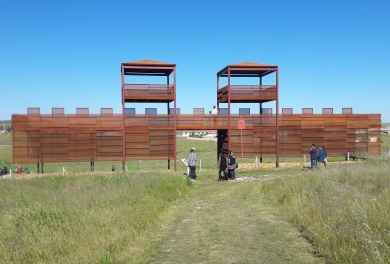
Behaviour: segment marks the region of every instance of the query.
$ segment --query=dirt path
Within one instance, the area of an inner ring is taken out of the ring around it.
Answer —
[[[274,215],[262,199],[258,186],[259,182],[218,182],[210,180],[196,182],[198,188],[191,196],[180,202],[161,222],[155,233],[154,242],[156,246],[154,257],[149,262],[154,263],[322,263],[322,260],[314,257],[311,245],[299,236],[299,232],[287,222]]]

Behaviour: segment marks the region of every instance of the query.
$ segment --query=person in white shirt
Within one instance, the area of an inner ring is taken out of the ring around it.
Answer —
[[[213,106],[212,115],[218,115],[218,110],[215,105]]]
[[[194,154],[194,149],[193,147],[190,151],[190,154],[188,160],[188,166],[190,170],[189,176],[192,181],[195,181],[197,176],[196,173],[196,165],[197,157],[195,153]]]

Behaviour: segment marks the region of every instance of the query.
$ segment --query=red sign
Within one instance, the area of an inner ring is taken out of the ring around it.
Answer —
[[[238,129],[245,129],[245,120],[241,119],[239,119],[238,124]]]

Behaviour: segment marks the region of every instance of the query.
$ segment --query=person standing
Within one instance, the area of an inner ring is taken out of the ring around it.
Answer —
[[[326,167],[325,162],[326,157],[326,153],[322,146],[319,146],[318,158],[318,162],[324,166],[325,167]]]
[[[229,162],[228,166],[229,178],[232,180],[234,180],[236,175],[235,173],[235,169],[237,165],[236,164],[236,159],[233,152],[230,149],[229,154]]]
[[[217,121],[218,121],[217,119],[218,115],[219,111],[218,113],[218,109],[214,104],[213,109],[211,113],[213,118],[213,125],[217,125]]]
[[[197,157],[195,153],[194,154],[194,149],[193,147],[190,151],[189,157],[188,160],[188,166],[190,169],[189,176],[193,182],[194,181],[195,181],[197,176],[196,175],[196,165]]]
[[[313,169],[317,169],[317,149],[315,144],[312,144],[310,152],[309,151],[311,158],[311,168]]]
[[[219,175],[218,181],[225,180],[225,174],[227,166],[227,160],[222,152],[219,155],[219,171],[218,175]]]
[[[323,151],[324,149],[325,154],[324,163],[324,167],[326,167],[327,161],[327,153],[325,147],[326,146],[322,146]]]
[[[212,112],[210,113],[215,116],[218,115],[218,110],[216,106],[214,104]]]

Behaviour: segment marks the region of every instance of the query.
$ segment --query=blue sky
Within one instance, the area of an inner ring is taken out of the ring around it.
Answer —
[[[335,113],[341,113],[342,107],[352,107],[354,113],[382,114],[382,122],[390,122],[390,65],[390,2],[353,0],[333,1],[264,1],[260,0],[224,1],[175,1],[171,0],[161,1],[68,1],[44,0],[38,1],[0,0],[0,91],[1,97],[0,120],[11,119],[12,114],[25,114],[28,107],[40,107],[43,114],[50,114],[53,107],[65,107],[65,113],[75,113],[76,107],[88,107],[91,113],[99,113],[102,107],[114,108],[114,113],[121,113],[121,86],[120,63],[147,59],[177,64],[177,105],[183,113],[192,113],[192,107],[204,107],[208,112],[216,101],[216,73],[227,65],[248,61],[279,66],[279,108],[293,108],[295,113],[301,113],[302,108],[314,108],[314,113],[321,113],[323,107],[333,107]],[[137,106],[137,114],[142,112],[142,106]],[[273,103],[263,107],[274,107]]]

